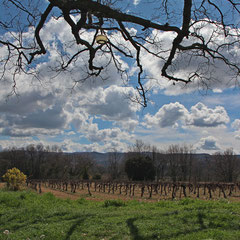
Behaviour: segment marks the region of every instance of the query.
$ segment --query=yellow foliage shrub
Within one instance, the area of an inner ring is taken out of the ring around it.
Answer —
[[[7,182],[8,189],[9,188],[13,190],[16,191],[20,189],[21,185],[23,185],[26,181],[27,176],[18,169],[16,168],[11,168],[13,169],[8,169],[6,173],[2,176],[4,181]]]

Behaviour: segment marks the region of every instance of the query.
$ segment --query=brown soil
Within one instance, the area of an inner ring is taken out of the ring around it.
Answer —
[[[161,200],[171,200],[171,195],[164,196],[154,195],[153,195],[151,199],[148,198],[148,194],[146,192],[146,195],[142,198],[140,197],[139,192],[136,192],[135,197],[131,196],[125,195],[125,193],[121,194],[121,195],[117,192],[113,194],[111,193],[105,193],[96,191],[96,193],[92,188],[91,191],[91,197],[88,193],[87,189],[77,189],[75,193],[68,192],[60,190],[48,188],[41,186],[42,194],[50,192],[57,197],[64,199],[69,199],[74,200],[82,198],[89,200],[96,201],[115,200],[120,199],[124,201],[132,200],[143,201],[148,201],[153,202]],[[240,194],[236,193],[232,196],[227,198],[228,201],[235,202],[239,202],[240,200]],[[218,192],[214,192],[216,193],[213,193],[213,199],[215,200],[219,199],[223,199],[223,195],[219,197]],[[200,194],[200,199],[207,200],[209,199],[208,195],[204,196],[202,192]],[[0,188],[2,188],[6,185],[4,183],[0,183]],[[192,194],[188,197],[195,198],[197,197]],[[179,192],[175,198],[180,199]]]
[[[97,191],[95,192],[93,188],[91,190],[91,196],[89,195],[87,190],[86,188],[82,189],[77,189],[75,193],[68,192],[61,190],[54,189],[48,188],[42,186],[42,193],[45,193],[50,192],[56,196],[65,199],[70,199],[75,200],[81,198],[83,198],[89,200],[96,201],[115,200],[120,199],[124,201],[135,200],[139,201],[143,201],[154,202],[162,200],[171,200],[172,198],[170,193],[166,196],[161,196],[158,194],[153,194],[151,199],[148,196],[147,191],[141,199],[140,192],[136,191],[134,196],[125,195],[125,193],[120,194],[117,192],[113,193],[115,194],[105,192],[105,193]],[[240,194],[236,193],[232,196],[227,198],[227,200],[233,202],[240,201]],[[215,200],[224,199],[222,195],[219,198],[219,194],[217,190],[216,192],[212,193],[212,200]],[[205,200],[209,200],[209,198],[208,194],[204,195],[202,191],[200,191],[200,197],[199,199]],[[180,198],[179,191],[176,195],[176,199],[184,198],[182,193],[181,197]],[[192,198],[196,198],[196,195],[188,193],[188,197]]]
[[[78,199],[83,198],[87,200],[98,201],[112,200],[116,200],[120,199],[124,201],[133,200],[133,199],[137,200],[146,201],[157,201],[153,199],[145,199],[147,198],[140,199],[137,197],[131,197],[123,195],[116,194],[112,194],[95,192],[91,192],[92,194],[93,195],[89,196],[88,191],[84,189],[85,190],[77,190],[76,193],[72,193],[59,190],[56,190],[48,188],[42,187],[42,193],[45,193],[50,192],[56,196],[64,199],[70,199],[74,200]]]

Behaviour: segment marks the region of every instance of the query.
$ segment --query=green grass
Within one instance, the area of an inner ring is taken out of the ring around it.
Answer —
[[[167,239],[183,239],[196,240],[201,239],[228,240],[240,240],[240,203],[230,203],[226,201],[206,201],[186,199],[179,201],[163,201],[154,203],[133,201],[126,202],[111,200],[100,202],[88,201],[84,199],[80,199],[76,201],[59,199],[50,194],[39,195],[32,192],[11,192],[2,190],[0,193],[0,239],[22,240],[26,239],[37,240],[43,239],[52,240],[74,240],[88,239],[105,240],[109,239],[116,240],[125,240],[130,239],[134,240]],[[10,235],[3,234],[4,230],[10,230]]]

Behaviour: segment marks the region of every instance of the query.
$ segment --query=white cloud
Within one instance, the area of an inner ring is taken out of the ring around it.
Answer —
[[[240,140],[240,134],[236,135],[235,134],[235,139]]]
[[[203,127],[212,127],[223,126],[230,121],[229,117],[225,109],[221,106],[217,106],[214,108],[209,108],[200,102],[195,105],[191,107],[190,111],[187,110],[184,105],[183,105],[178,102],[163,105],[155,115],[146,114],[145,119],[144,117],[145,122],[145,126],[158,126],[162,128],[169,127],[179,127],[179,121],[184,128],[184,126]]]
[[[61,63],[60,52],[64,52],[62,57],[66,61],[77,51],[83,47],[74,45],[70,27],[62,18],[57,19],[51,18],[41,31],[42,38],[50,55],[36,57],[39,61],[34,62],[35,66],[35,70],[40,78],[40,82],[31,75],[18,74],[16,80],[17,86],[16,90],[20,98],[10,97],[6,104],[7,95],[12,91],[12,77],[13,71],[10,67],[6,68],[6,73],[0,91],[0,112],[1,116],[0,126],[2,135],[9,136],[30,136],[54,134],[59,134],[64,130],[69,129],[73,126],[75,131],[79,133],[86,133],[88,129],[95,126],[90,119],[91,117],[97,117],[107,121],[127,122],[137,118],[136,113],[140,107],[126,98],[136,95],[136,90],[131,87],[122,87],[123,83],[113,63],[106,55],[97,53],[98,57],[94,63],[96,66],[107,66],[101,77],[87,77],[86,59],[88,59],[88,53],[84,53],[69,65],[68,71],[64,72],[60,71],[56,73],[55,68]],[[99,139],[105,136],[114,136],[114,130],[99,130],[97,126],[97,134],[94,136]],[[35,28],[30,27],[28,32],[24,33],[25,41],[29,43]],[[81,37],[87,40],[92,39],[94,33],[81,32]],[[123,69],[128,69],[128,64],[123,61],[120,56],[115,56]],[[0,47],[1,57],[7,56],[6,47]],[[112,34],[110,38],[116,39],[120,39]],[[75,83],[77,84],[72,92],[72,89]],[[124,46],[131,43],[127,43],[120,46]]]
[[[146,83],[147,87],[153,86],[157,93],[157,89],[164,90],[165,95],[179,95],[185,93],[189,93],[193,91],[201,89],[206,90],[211,89],[215,92],[219,93],[225,89],[234,87],[240,78],[236,78],[237,74],[237,70],[235,70],[226,66],[225,62],[218,59],[208,61],[208,59],[203,57],[196,51],[195,54],[188,54],[190,53],[181,51],[177,52],[172,65],[167,70],[169,74],[175,77],[186,79],[188,77],[197,72],[201,77],[186,85],[185,83],[178,82],[174,85],[167,79],[161,76],[161,70],[163,65],[166,61],[170,53],[171,44],[176,35],[170,32],[159,32],[153,29],[151,38],[154,39],[154,47],[150,44],[146,43],[145,46],[155,53],[159,54],[160,58],[155,57],[145,51],[142,54],[142,63],[150,78],[152,79]],[[239,45],[235,44],[228,48],[227,43],[237,40],[233,37],[224,38],[224,32],[220,33],[221,37],[218,35],[220,30],[216,30],[216,26],[212,26],[206,23],[200,23],[201,27],[195,24],[195,28],[199,27],[198,31],[198,35],[202,35],[205,39],[209,39],[210,35],[212,38],[209,47],[216,49],[219,45],[224,44],[221,49],[223,56],[224,56],[237,65],[239,65],[240,53]],[[189,38],[184,40],[182,44],[184,46],[190,45],[195,41],[200,41],[189,35]],[[191,28],[190,31],[194,31]],[[230,28],[229,31],[233,31]]]
[[[134,0],[133,3],[134,5],[138,5],[139,4],[141,0]]]
[[[230,120],[228,115],[225,109],[221,106],[216,106],[215,109],[209,108],[202,103],[200,102],[193,106],[191,107],[191,111],[189,117],[187,121],[187,125],[192,125],[198,127],[216,127],[220,125],[224,125],[228,123]]]
[[[235,119],[231,126],[233,126],[231,127],[237,130],[240,130],[240,119]]]
[[[174,103],[167,104],[162,106],[157,113],[153,116],[147,113],[144,119],[147,127],[148,125],[151,126],[156,125],[162,128],[168,127],[172,127],[176,126],[178,120],[182,120],[188,115],[188,111],[183,105],[178,102]]]
[[[4,147],[14,145],[21,147],[31,143],[36,143],[40,141],[45,145],[59,145],[66,151],[98,151],[103,152],[113,148],[123,151],[127,150],[127,144],[142,135],[154,145],[153,138],[158,142],[170,143],[179,142],[194,142],[196,138],[201,139],[199,145],[200,149],[217,150],[220,146],[216,139],[220,139],[219,129],[213,129],[219,126],[225,126],[229,121],[229,117],[224,107],[218,106],[209,108],[210,100],[192,106],[189,110],[182,104],[178,102],[163,105],[156,113],[148,114],[143,118],[142,125],[153,128],[149,131],[141,126],[139,112],[140,106],[130,101],[128,96],[135,96],[136,90],[130,85],[125,87],[112,61],[100,77],[92,77],[86,78],[87,74],[86,61],[88,54],[84,54],[73,61],[66,72],[55,72],[54,70],[60,62],[59,50],[64,51],[64,60],[68,59],[82,47],[73,44],[71,30],[61,17],[58,21],[51,19],[41,31],[41,35],[47,43],[46,47],[49,51],[49,55],[37,57],[39,61],[34,62],[35,69],[39,74],[41,81],[33,79],[31,75],[17,75],[17,92],[21,96],[6,98],[12,89],[12,69],[8,68],[4,79],[1,83],[0,94],[0,135],[10,140],[0,140],[0,146]],[[199,83],[193,83],[183,89],[181,84],[172,85],[168,80],[161,77],[159,81],[147,81],[146,86],[154,86],[153,94],[158,94],[162,91],[170,95],[178,95],[184,92],[190,92],[197,88]],[[163,61],[144,53],[142,63],[152,77],[159,79],[161,75],[161,68]],[[164,48],[170,49],[172,45],[168,43],[173,40],[176,35],[172,33],[159,33],[155,41],[160,42],[156,48],[150,48],[154,51],[160,51]],[[219,63],[219,71],[215,72],[220,82],[214,81],[209,83],[215,92],[221,92],[228,77],[223,66]],[[182,59],[186,57],[178,55],[175,59],[181,64],[175,66],[183,69],[180,75],[184,76],[195,68],[198,62],[198,58],[194,58],[195,63],[191,66],[181,65]],[[123,49],[127,47],[131,50],[130,43],[125,41],[116,34],[108,33],[108,37],[117,45]],[[118,55],[117,59],[125,70],[129,70],[130,75],[136,74],[134,67],[129,69],[129,65]],[[98,66],[106,66],[109,61],[108,57],[104,55],[98,55],[99,59],[94,62]],[[230,145],[234,136],[221,131]],[[238,119],[231,124],[236,130],[240,129],[240,120]],[[7,53],[5,48],[0,47],[0,61]],[[219,105],[227,101],[219,98],[210,104]],[[82,37],[88,40],[94,35],[81,32]],[[34,29],[32,28],[24,35],[30,38]],[[236,138],[240,138],[239,131],[234,133]],[[164,52],[163,59],[167,57],[169,52]],[[236,96],[235,103],[239,104],[239,100]],[[79,82],[73,90],[74,82]],[[224,139],[219,143],[225,146]],[[211,137],[203,138],[204,134]],[[135,29],[130,30],[136,34]],[[64,45],[59,45],[60,40]],[[199,128],[206,131],[201,132]],[[85,141],[90,144],[81,143]],[[233,103],[232,98],[229,102]]]
[[[22,138],[16,137],[12,137],[9,139],[0,140],[0,145],[2,149],[8,149],[9,147],[13,147],[22,148],[28,146],[26,145],[35,144],[35,145],[40,144],[47,145],[46,142],[33,139],[30,137],[20,137]]]
[[[90,129],[87,133],[86,137],[92,142],[103,142],[105,143],[113,141],[114,140],[116,141],[125,140],[123,139],[128,140],[129,138],[129,134],[126,134],[128,133],[122,131],[118,128],[107,129],[103,129],[99,130],[97,127],[97,125],[95,125],[95,128]]]
[[[75,142],[70,139],[67,139],[62,142],[57,144],[59,147],[65,151],[70,152],[109,152],[110,149],[117,149],[117,151],[123,152],[127,150],[128,146],[126,143],[122,142],[114,141],[114,140],[108,143],[102,144],[96,142],[89,144],[81,144],[77,142]],[[54,143],[52,143],[52,145],[57,145]]]
[[[209,137],[201,138],[199,142],[199,143],[195,145],[196,149],[200,150],[215,151],[220,150],[220,147],[216,138],[212,136],[207,136]]]
[[[54,95],[50,94],[41,94],[41,92],[30,91],[25,93],[17,99],[14,97],[11,98],[6,102],[4,98],[0,99],[0,108],[1,120],[0,124],[1,130],[2,135],[13,136],[22,136],[44,134],[58,133],[65,128],[68,120],[67,116],[63,110],[63,102],[54,98]]]
[[[139,121],[134,119],[127,119],[129,120],[125,120],[118,122],[114,123],[114,125],[118,125],[125,130],[129,132],[134,132],[137,127],[138,127],[139,123]]]
[[[120,121],[127,120],[132,118],[136,118],[136,113],[139,109],[140,106],[137,104],[132,102],[129,98],[135,94],[135,90],[130,87],[126,88],[114,85],[113,85],[105,89],[99,88],[94,92],[91,95],[87,96],[87,102],[80,105],[86,108],[86,110],[89,114],[100,115],[102,119],[109,120]]]
[[[234,136],[236,140],[240,140],[240,119],[235,119],[231,125],[232,128],[236,130],[234,133],[235,133],[235,136]]]
[[[216,93],[220,93],[224,92],[220,89],[216,88],[212,90],[214,91],[212,92]]]
[[[57,129],[55,130],[51,129],[37,128],[32,128],[28,127],[27,129],[23,129],[15,127],[7,127],[5,128],[0,128],[0,134],[3,136],[20,137],[20,138],[25,137],[33,136],[46,135],[50,136],[52,135],[56,135],[62,133],[62,131]]]

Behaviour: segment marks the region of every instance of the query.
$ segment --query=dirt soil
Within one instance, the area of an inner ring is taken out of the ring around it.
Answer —
[[[57,197],[65,199],[70,199],[75,200],[81,198],[83,198],[87,200],[98,201],[112,200],[116,200],[120,199],[126,201],[136,199],[134,200],[147,201],[157,201],[153,199],[145,199],[147,198],[139,199],[137,196],[136,198],[123,195],[116,194],[112,194],[95,192],[91,192],[92,194],[93,195],[89,196],[88,191],[84,189],[85,190],[77,190],[76,193],[72,193],[48,188],[42,187],[42,193],[45,193],[50,192],[56,196]]]
[[[64,199],[68,199],[75,200],[81,198],[83,198],[89,200],[99,201],[119,199],[126,200],[131,200],[134,198],[126,196],[120,196],[117,194],[112,194],[93,192],[91,197],[90,195],[89,197],[88,191],[86,190],[77,191],[76,193],[64,192],[65,191],[56,190],[49,188],[41,187],[42,193],[40,194],[49,193],[49,192],[51,193],[55,196]],[[1,183],[0,181],[0,189],[4,187],[5,185],[5,183]],[[30,189],[33,191],[31,188],[27,188]]]
[[[41,186],[42,194],[50,192],[58,198],[75,200],[78,199],[83,198],[87,200],[96,201],[115,200],[120,199],[124,201],[133,200],[142,201],[155,202],[161,200],[171,200],[171,196],[154,196],[150,199],[146,196],[142,198],[137,194],[133,197],[134,196],[127,196],[129,195],[114,193],[116,194],[109,193],[105,193],[91,190],[91,197],[89,194],[87,190],[88,189],[77,189],[76,193],[73,193],[55,189],[48,188]],[[235,202],[239,202],[240,200],[240,195],[234,195],[236,196],[228,197],[227,199],[228,201]],[[207,197],[203,197],[203,194],[200,194],[200,199],[206,200],[210,199]],[[219,198],[220,197],[216,195],[213,199],[215,200],[219,199],[223,199],[223,197]],[[0,188],[2,188],[6,185],[4,183],[0,183]],[[188,196],[192,198],[197,198],[194,196]],[[27,188],[33,190],[31,191],[36,191],[30,188],[29,188]]]

